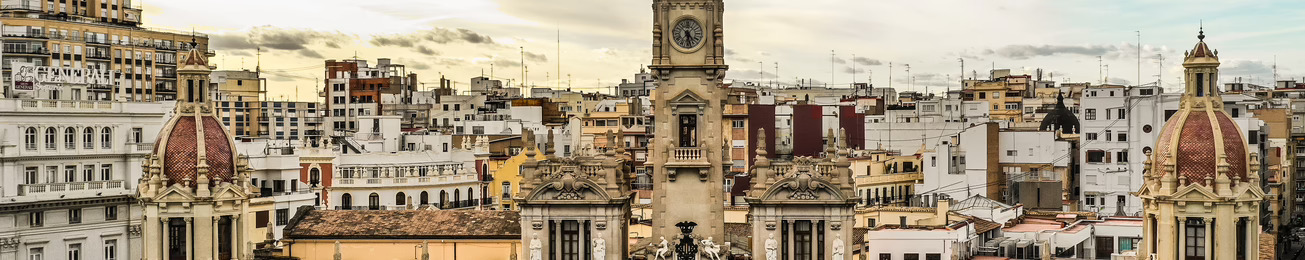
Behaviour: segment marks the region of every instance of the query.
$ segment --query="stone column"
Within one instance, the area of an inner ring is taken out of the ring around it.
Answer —
[[[1202,219],[1205,226],[1205,230],[1204,247],[1204,253],[1205,259],[1213,259],[1214,247],[1213,237],[1214,233],[1214,229],[1218,225],[1214,225],[1212,217],[1203,217]]]
[[[216,216],[212,216],[211,224],[210,228],[211,232],[211,239],[209,243],[209,247],[213,249],[209,251],[212,259],[216,260],[219,259],[218,253],[219,251],[219,238],[218,233],[222,231],[218,229],[218,220],[220,217]]]
[[[1174,239],[1174,243],[1177,247],[1177,255],[1171,259],[1182,259],[1186,254],[1186,241],[1185,237],[1186,220],[1182,218],[1176,218],[1178,230],[1177,231],[1178,236]]]
[[[231,216],[231,241],[230,241],[232,248],[231,260],[235,260],[239,258],[243,253],[242,249],[242,239],[244,231],[244,225],[240,218],[241,214],[235,214]]]
[[[184,218],[185,222],[185,244],[184,248],[185,254],[185,259],[193,259],[194,243],[193,234],[194,224],[193,226],[194,219],[190,217]]]
[[[162,225],[162,232],[163,236],[161,240],[162,248],[162,259],[170,259],[170,246],[171,236],[169,227],[168,218],[162,218],[162,217],[158,219]]]

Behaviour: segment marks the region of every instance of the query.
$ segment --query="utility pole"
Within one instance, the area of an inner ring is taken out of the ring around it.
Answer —
[[[857,74],[856,67],[856,55],[852,54],[853,59],[852,57],[851,63],[852,67],[852,80],[851,82],[853,87],[855,87],[856,81],[856,72]]]
[[[1159,68],[1157,76],[1157,86],[1158,86],[1163,89],[1164,88],[1162,84],[1164,65],[1164,59],[1163,54],[1157,54],[1157,55],[1159,62]]]
[[[774,74],[776,74],[774,80],[773,78],[772,83],[773,87],[774,87],[778,88],[780,84],[779,79],[779,67],[778,62],[774,62],[775,70]]]

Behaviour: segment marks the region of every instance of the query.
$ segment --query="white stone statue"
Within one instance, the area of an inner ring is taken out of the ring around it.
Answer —
[[[529,245],[530,251],[530,260],[542,260],[542,242],[538,238],[538,234],[534,234],[531,240]]]
[[[778,260],[778,243],[774,237],[773,231],[769,236],[765,243],[766,256],[766,260]]]
[[[660,237],[660,243],[656,245],[657,249],[655,252],[655,255],[653,259],[658,259],[665,260],[666,255],[669,251],[668,241],[664,237]]]
[[[710,260],[719,260],[720,258],[719,254],[721,249],[720,245],[719,245],[712,241],[713,237],[708,237],[707,239],[700,242],[703,249],[702,252],[708,256]]]
[[[832,260],[843,260],[844,258],[845,250],[844,241],[842,240],[841,233],[836,233],[836,237],[833,241]]]
[[[606,260],[606,244],[605,240],[601,236],[594,239],[594,243],[592,252],[594,253],[593,258],[595,260]]]

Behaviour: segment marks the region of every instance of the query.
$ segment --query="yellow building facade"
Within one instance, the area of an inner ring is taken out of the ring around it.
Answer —
[[[490,165],[490,175],[494,177],[492,181],[488,186],[489,190],[489,196],[494,198],[497,204],[495,209],[504,210],[518,210],[516,203],[512,198],[520,191],[521,175],[521,166],[527,161],[528,157],[525,153],[519,153],[516,155],[512,156],[505,160],[492,160],[488,162]],[[544,160],[547,156],[543,153],[539,153],[534,156],[535,160]]]

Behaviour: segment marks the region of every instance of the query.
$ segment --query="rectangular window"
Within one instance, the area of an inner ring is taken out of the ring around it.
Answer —
[[[581,260],[580,230],[580,222],[573,220],[567,220],[561,222],[561,234],[560,252],[562,260]]]
[[[104,240],[104,260],[113,260],[117,259],[117,240],[114,239]]]
[[[78,224],[82,222],[82,211],[79,207],[75,209],[69,209],[68,214],[69,224]]]
[[[1121,163],[1128,162],[1128,152],[1127,150],[1124,150],[1116,152],[1116,161]]]
[[[117,206],[108,206],[106,207],[105,208],[105,220],[116,220],[118,217],[118,210]]]
[[[268,226],[269,222],[269,212],[267,211],[257,211],[256,214],[255,220],[256,228],[264,228]]]
[[[745,125],[743,120],[733,120],[732,123],[733,128],[742,128],[746,127],[743,125]]]
[[[279,226],[283,226],[287,224],[289,216],[289,212],[288,209],[277,209],[276,212],[276,225]]]
[[[1127,113],[1127,112],[1126,108],[1121,108],[1116,110],[1118,114],[1117,119],[1126,119]]]
[[[1189,258],[1205,259],[1205,248],[1206,230],[1204,221],[1200,218],[1187,218],[1185,225],[1185,244],[1185,255]]]
[[[1106,142],[1107,141],[1111,141],[1112,137],[1112,131],[1110,130],[1106,130],[1104,134]]]
[[[38,211],[34,212],[30,212],[29,215],[29,226],[34,227],[39,227],[43,226],[44,218],[44,216],[43,211]]]
[[[24,184],[37,184],[39,181],[39,175],[38,171],[39,171],[37,167],[26,167],[24,177]]]
[[[1259,131],[1257,130],[1250,130],[1248,133],[1247,137],[1249,145],[1250,144],[1259,144]]]
[[[811,221],[803,220],[794,222],[794,256],[794,260],[811,260],[813,255],[811,244],[812,244],[812,236],[813,230]]]
[[[1096,205],[1096,195],[1086,195],[1085,198],[1085,205],[1091,206]]]
[[[83,171],[82,169],[84,181],[94,181],[95,173],[95,165],[91,164],[88,164],[83,166]]]
[[[102,164],[100,168],[101,174],[101,179],[99,180],[112,180],[112,165],[110,164]]]
[[[920,256],[920,254],[916,253],[906,253],[902,256],[905,257],[902,259],[907,260],[919,260]]]
[[[1084,119],[1087,120],[1095,120],[1096,118],[1096,110],[1094,109],[1087,109],[1083,110],[1085,111]]]
[[[1127,133],[1124,133],[1122,132],[1117,134],[1117,141],[1122,142],[1127,142]]]
[[[68,244],[68,260],[81,260],[81,245],[82,244],[79,243],[75,244]]]
[[[1100,150],[1089,150],[1086,155],[1087,155],[1087,162],[1092,163],[1102,163],[1106,162],[1105,160],[1106,154],[1104,151]]]

